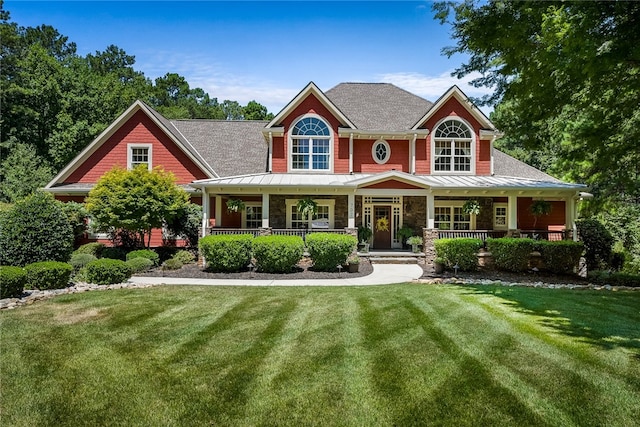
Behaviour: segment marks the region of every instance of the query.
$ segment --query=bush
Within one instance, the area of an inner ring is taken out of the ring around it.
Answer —
[[[580,242],[568,241],[538,241],[535,248],[540,251],[546,269],[552,273],[561,274],[572,273],[574,268],[578,266],[581,257],[584,251],[584,245]]]
[[[535,250],[536,241],[526,238],[504,238],[492,239],[490,238],[486,240],[487,248],[491,253],[497,269],[517,272],[527,271],[531,252]]]
[[[101,285],[117,284],[125,282],[131,275],[131,271],[126,262],[120,260],[103,258],[93,261],[86,265],[85,272],[86,280],[90,283]]]
[[[261,236],[254,239],[253,244],[253,254],[256,261],[256,266],[258,270],[270,273],[284,273],[291,272],[298,262],[302,257],[304,253],[304,243],[301,237],[297,236],[286,236],[273,235],[269,236]]]
[[[160,260],[160,264],[161,264],[165,261],[175,256],[176,253],[180,250],[178,247],[174,246],[162,246],[154,248],[154,250],[159,256]]]
[[[596,270],[589,272],[588,279],[593,283],[600,285],[622,286],[635,287],[640,287],[640,275],[634,274],[616,272],[612,273],[600,270]]]
[[[306,242],[309,253],[314,263],[314,268],[320,271],[335,271],[338,265],[344,265],[348,256],[357,248],[357,241],[355,237],[349,235],[329,233],[311,233],[306,236]]]
[[[126,262],[130,269],[132,274],[144,272],[150,270],[154,266],[154,262],[147,258],[140,257],[136,257],[128,260]]]
[[[73,267],[67,263],[55,261],[43,261],[25,265],[26,277],[26,287],[29,289],[38,289],[42,290],[51,289],[61,289],[66,288],[69,284],[70,278],[73,271]]]
[[[0,266],[0,299],[20,297],[23,292],[26,281],[26,272],[22,267],[8,266]]]
[[[176,270],[182,268],[184,264],[179,259],[175,258],[173,258],[166,260],[162,265],[163,270],[164,269],[171,270]]]
[[[60,202],[55,201],[51,193],[37,192],[14,204],[11,209],[0,216],[0,265],[22,266],[39,261],[69,261],[73,249],[74,236],[72,228],[66,215],[63,211]]]
[[[145,258],[153,261],[153,264],[157,266],[160,262],[160,258],[158,254],[152,250],[148,249],[140,249],[142,250],[137,250],[127,253],[126,258],[127,262],[128,261],[135,258]]]
[[[180,250],[171,258],[178,260],[184,264],[189,264],[194,262],[195,260],[195,255],[191,252],[187,250]]]
[[[443,259],[444,265],[451,269],[457,263],[461,271],[475,271],[478,267],[478,259],[477,255],[479,250],[483,245],[482,239],[464,238],[450,238],[448,239],[438,239],[434,241],[435,250],[438,257]]]
[[[118,247],[106,247],[102,250],[101,254],[101,258],[120,260],[124,261],[126,259],[126,255],[127,253],[125,249]]]
[[[167,226],[169,231],[176,236],[184,238],[190,247],[196,247],[199,239],[202,225],[202,207],[192,203],[186,203],[180,210],[174,219],[168,222]]]
[[[584,243],[585,249],[585,258],[588,270],[593,270],[605,267],[609,265],[614,240],[611,234],[602,223],[594,219],[578,219],[576,223],[579,238]]]
[[[87,253],[74,253],[71,258],[70,262],[76,274],[80,270],[85,267],[88,263],[97,259],[97,257],[91,254]]]
[[[199,242],[199,248],[205,259],[208,269],[213,271],[228,272],[232,272],[239,271],[247,266],[251,259],[251,255],[253,235],[249,234],[243,234],[239,235],[214,235],[203,237]]]
[[[98,258],[102,257],[102,252],[105,248],[105,244],[97,242],[92,242],[83,245],[76,249],[73,254],[90,254]]]

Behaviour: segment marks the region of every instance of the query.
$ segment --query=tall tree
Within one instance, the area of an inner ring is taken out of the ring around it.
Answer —
[[[511,138],[507,145],[535,149],[551,158],[550,171],[570,179],[588,183],[598,196],[640,202],[640,114],[638,107],[640,87],[640,2],[579,2],[485,1],[467,0],[463,2],[441,2],[434,5],[435,14],[442,22],[451,24],[456,45],[443,51],[450,56],[457,53],[470,55],[468,61],[455,71],[455,75],[462,77],[478,71],[482,75],[471,84],[495,89],[493,94],[483,99],[483,103],[497,103],[494,120]]]

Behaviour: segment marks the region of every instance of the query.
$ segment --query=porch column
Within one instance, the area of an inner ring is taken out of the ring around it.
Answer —
[[[205,237],[207,234],[207,229],[209,226],[210,210],[209,195],[205,187],[202,187],[202,208],[203,212],[202,217],[202,237]]]
[[[518,229],[518,224],[517,220],[518,216],[517,201],[518,197],[515,195],[508,195],[508,231],[514,231]]]
[[[355,194],[351,193],[349,194],[348,195],[348,228],[355,228]]]
[[[350,174],[353,173],[353,133],[351,133],[349,139],[349,172]]]
[[[218,195],[215,199],[215,214],[214,218],[215,220],[215,226],[217,227],[221,227],[222,225],[221,221],[222,217],[222,197]]]
[[[575,222],[576,214],[576,199],[572,196],[565,199],[565,229],[567,233],[571,231],[572,239],[577,242],[577,235]]]
[[[262,196],[262,228],[268,228],[270,227],[269,222],[269,193],[263,193]]]
[[[434,229],[435,227],[435,198],[432,192],[429,192],[427,196],[427,221],[426,228],[430,229]]]

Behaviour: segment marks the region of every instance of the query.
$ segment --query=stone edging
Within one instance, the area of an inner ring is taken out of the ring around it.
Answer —
[[[499,286],[512,287],[516,286],[521,287],[545,288],[552,289],[592,290],[606,290],[610,291],[625,290],[631,290],[640,291],[640,287],[632,287],[605,285],[583,284],[554,284],[542,282],[508,282],[500,280],[480,279],[465,279],[452,277],[452,278],[417,279],[413,282],[423,284],[446,284],[469,285],[483,285],[488,286],[495,285]]]

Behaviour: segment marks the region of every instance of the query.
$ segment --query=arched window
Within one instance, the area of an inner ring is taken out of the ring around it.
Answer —
[[[439,124],[433,133],[433,168],[434,172],[472,172],[473,156],[473,134],[469,126],[458,119],[453,118],[445,120]]]
[[[327,171],[331,169],[330,156],[332,148],[332,142],[331,131],[326,123],[318,117],[312,116],[307,116],[299,120],[292,126],[290,134],[291,142],[291,168],[294,170],[313,170]]]

